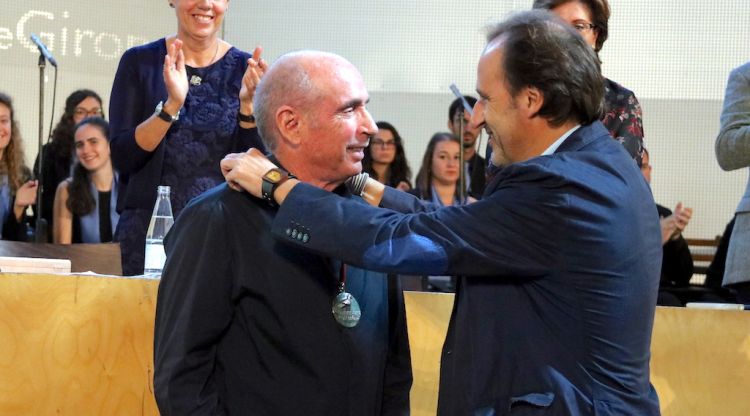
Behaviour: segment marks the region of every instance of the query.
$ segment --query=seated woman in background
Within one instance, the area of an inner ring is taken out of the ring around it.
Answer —
[[[5,240],[13,240],[20,241],[28,239],[25,226],[30,220],[24,216],[28,206],[32,205],[36,202],[37,182],[29,180],[31,171],[25,166],[21,137],[17,122],[14,117],[14,112],[11,98],[0,91],[0,236]]]
[[[43,165],[40,172],[38,155],[34,165],[34,173],[37,178],[42,178],[42,217],[47,221],[49,230],[54,230],[53,205],[57,188],[60,183],[71,175],[71,170],[74,160],[74,128],[84,119],[90,117],[103,117],[102,99],[96,92],[86,89],[79,89],[70,94],[66,99],[64,112],[54,129],[49,143],[42,145]]]
[[[405,191],[412,189],[410,180],[411,176],[411,172],[404,151],[402,139],[395,127],[389,123],[384,121],[380,121],[376,123],[379,130],[366,149],[362,163],[363,171],[369,174],[373,178],[386,185]]]
[[[421,167],[416,178],[416,188],[408,192],[420,198],[442,206],[461,205],[466,202],[474,202],[473,198],[469,197],[467,201],[461,202],[458,187],[460,164],[459,160],[461,149],[459,139],[451,133],[441,132],[433,135],[429,142],[424,154]],[[456,279],[452,276],[421,276],[422,289],[427,291],[454,292]]]
[[[420,198],[443,206],[460,205],[467,202],[473,202],[473,198],[469,197],[468,201],[460,201],[458,182],[459,178],[459,154],[461,150],[459,140],[450,133],[435,133],[429,142],[422,160],[422,165],[416,177],[416,188],[408,192]]]
[[[54,202],[54,242],[64,244],[110,242],[119,217],[115,209],[117,198],[117,175],[113,170],[110,157],[109,134],[109,124],[101,118],[96,117],[85,119],[75,127],[74,143],[77,160],[74,165],[72,177],[65,180],[58,186]]]

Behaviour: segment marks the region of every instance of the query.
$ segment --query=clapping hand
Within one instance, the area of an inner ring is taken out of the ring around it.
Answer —
[[[679,238],[682,232],[688,224],[692,215],[692,208],[684,207],[680,201],[676,206],[672,215],[662,218],[661,221],[662,243]]]
[[[16,218],[20,220],[23,214],[23,210],[27,207],[36,203],[37,189],[39,183],[35,180],[30,180],[20,186],[16,192],[14,203],[14,211]]]
[[[165,108],[174,107],[179,111],[182,107],[185,101],[189,87],[185,62],[184,54],[182,50],[182,41],[178,39],[174,39],[168,48],[168,52],[164,59],[163,74],[164,80],[168,95],[167,103],[165,103]],[[169,114],[177,113],[175,111]]]
[[[262,77],[265,73],[268,67],[266,61],[261,58],[262,48],[260,47],[255,47],[252,58],[248,59],[248,66],[243,77],[239,95],[240,103],[240,113],[247,115],[253,115],[253,100],[256,89]]]

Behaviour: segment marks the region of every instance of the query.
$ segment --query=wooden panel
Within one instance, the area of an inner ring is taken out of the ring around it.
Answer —
[[[78,276],[32,275],[0,274],[0,414],[47,415],[157,415],[152,386],[152,360],[154,311],[158,281],[151,280]],[[659,394],[664,415],[750,415],[750,403],[747,399],[747,387],[750,383],[750,312],[718,311],[658,307],[652,345],[652,380]],[[440,355],[453,303],[453,294],[406,292],[405,296],[414,378],[411,396],[412,416],[433,416],[436,411]]]
[[[158,415],[153,395],[152,382],[153,328],[158,281],[107,277],[16,274],[0,274],[0,415]]]
[[[652,341],[651,380],[658,392],[663,416],[702,415],[720,415],[725,416],[750,414],[750,401],[747,396],[750,383],[750,313],[741,311],[701,310],[682,308],[658,307]]]
[[[739,311],[698,310],[682,308],[657,307],[652,343],[651,378],[659,396],[663,416],[704,415],[719,415],[726,416],[750,414],[750,402],[747,391],[750,384],[750,313]],[[445,336],[453,302],[453,295],[428,293],[406,292],[405,297],[414,379],[411,396],[412,416],[434,415],[437,403],[440,352]]]
[[[439,383],[439,371],[442,348],[445,338],[454,300],[454,294],[420,292],[404,292],[408,333],[411,353],[413,377],[413,382],[410,396],[411,416],[432,416],[436,415]]]

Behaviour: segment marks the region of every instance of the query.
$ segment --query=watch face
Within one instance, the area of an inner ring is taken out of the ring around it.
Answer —
[[[280,180],[282,175],[279,171],[274,169],[266,173],[265,178],[269,181],[274,183],[279,181]]]

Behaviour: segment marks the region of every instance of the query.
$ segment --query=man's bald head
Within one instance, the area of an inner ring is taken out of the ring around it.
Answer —
[[[336,68],[341,66],[356,70],[354,66],[344,58],[336,54],[320,51],[304,50],[288,53],[281,56],[271,65],[259,84],[254,97],[254,105],[256,120],[260,135],[269,151],[274,152],[277,148],[281,133],[278,127],[276,118],[278,110],[284,106],[290,106],[304,114],[308,114],[316,109],[316,104],[326,95],[325,87],[328,83],[324,82],[336,76]]]

